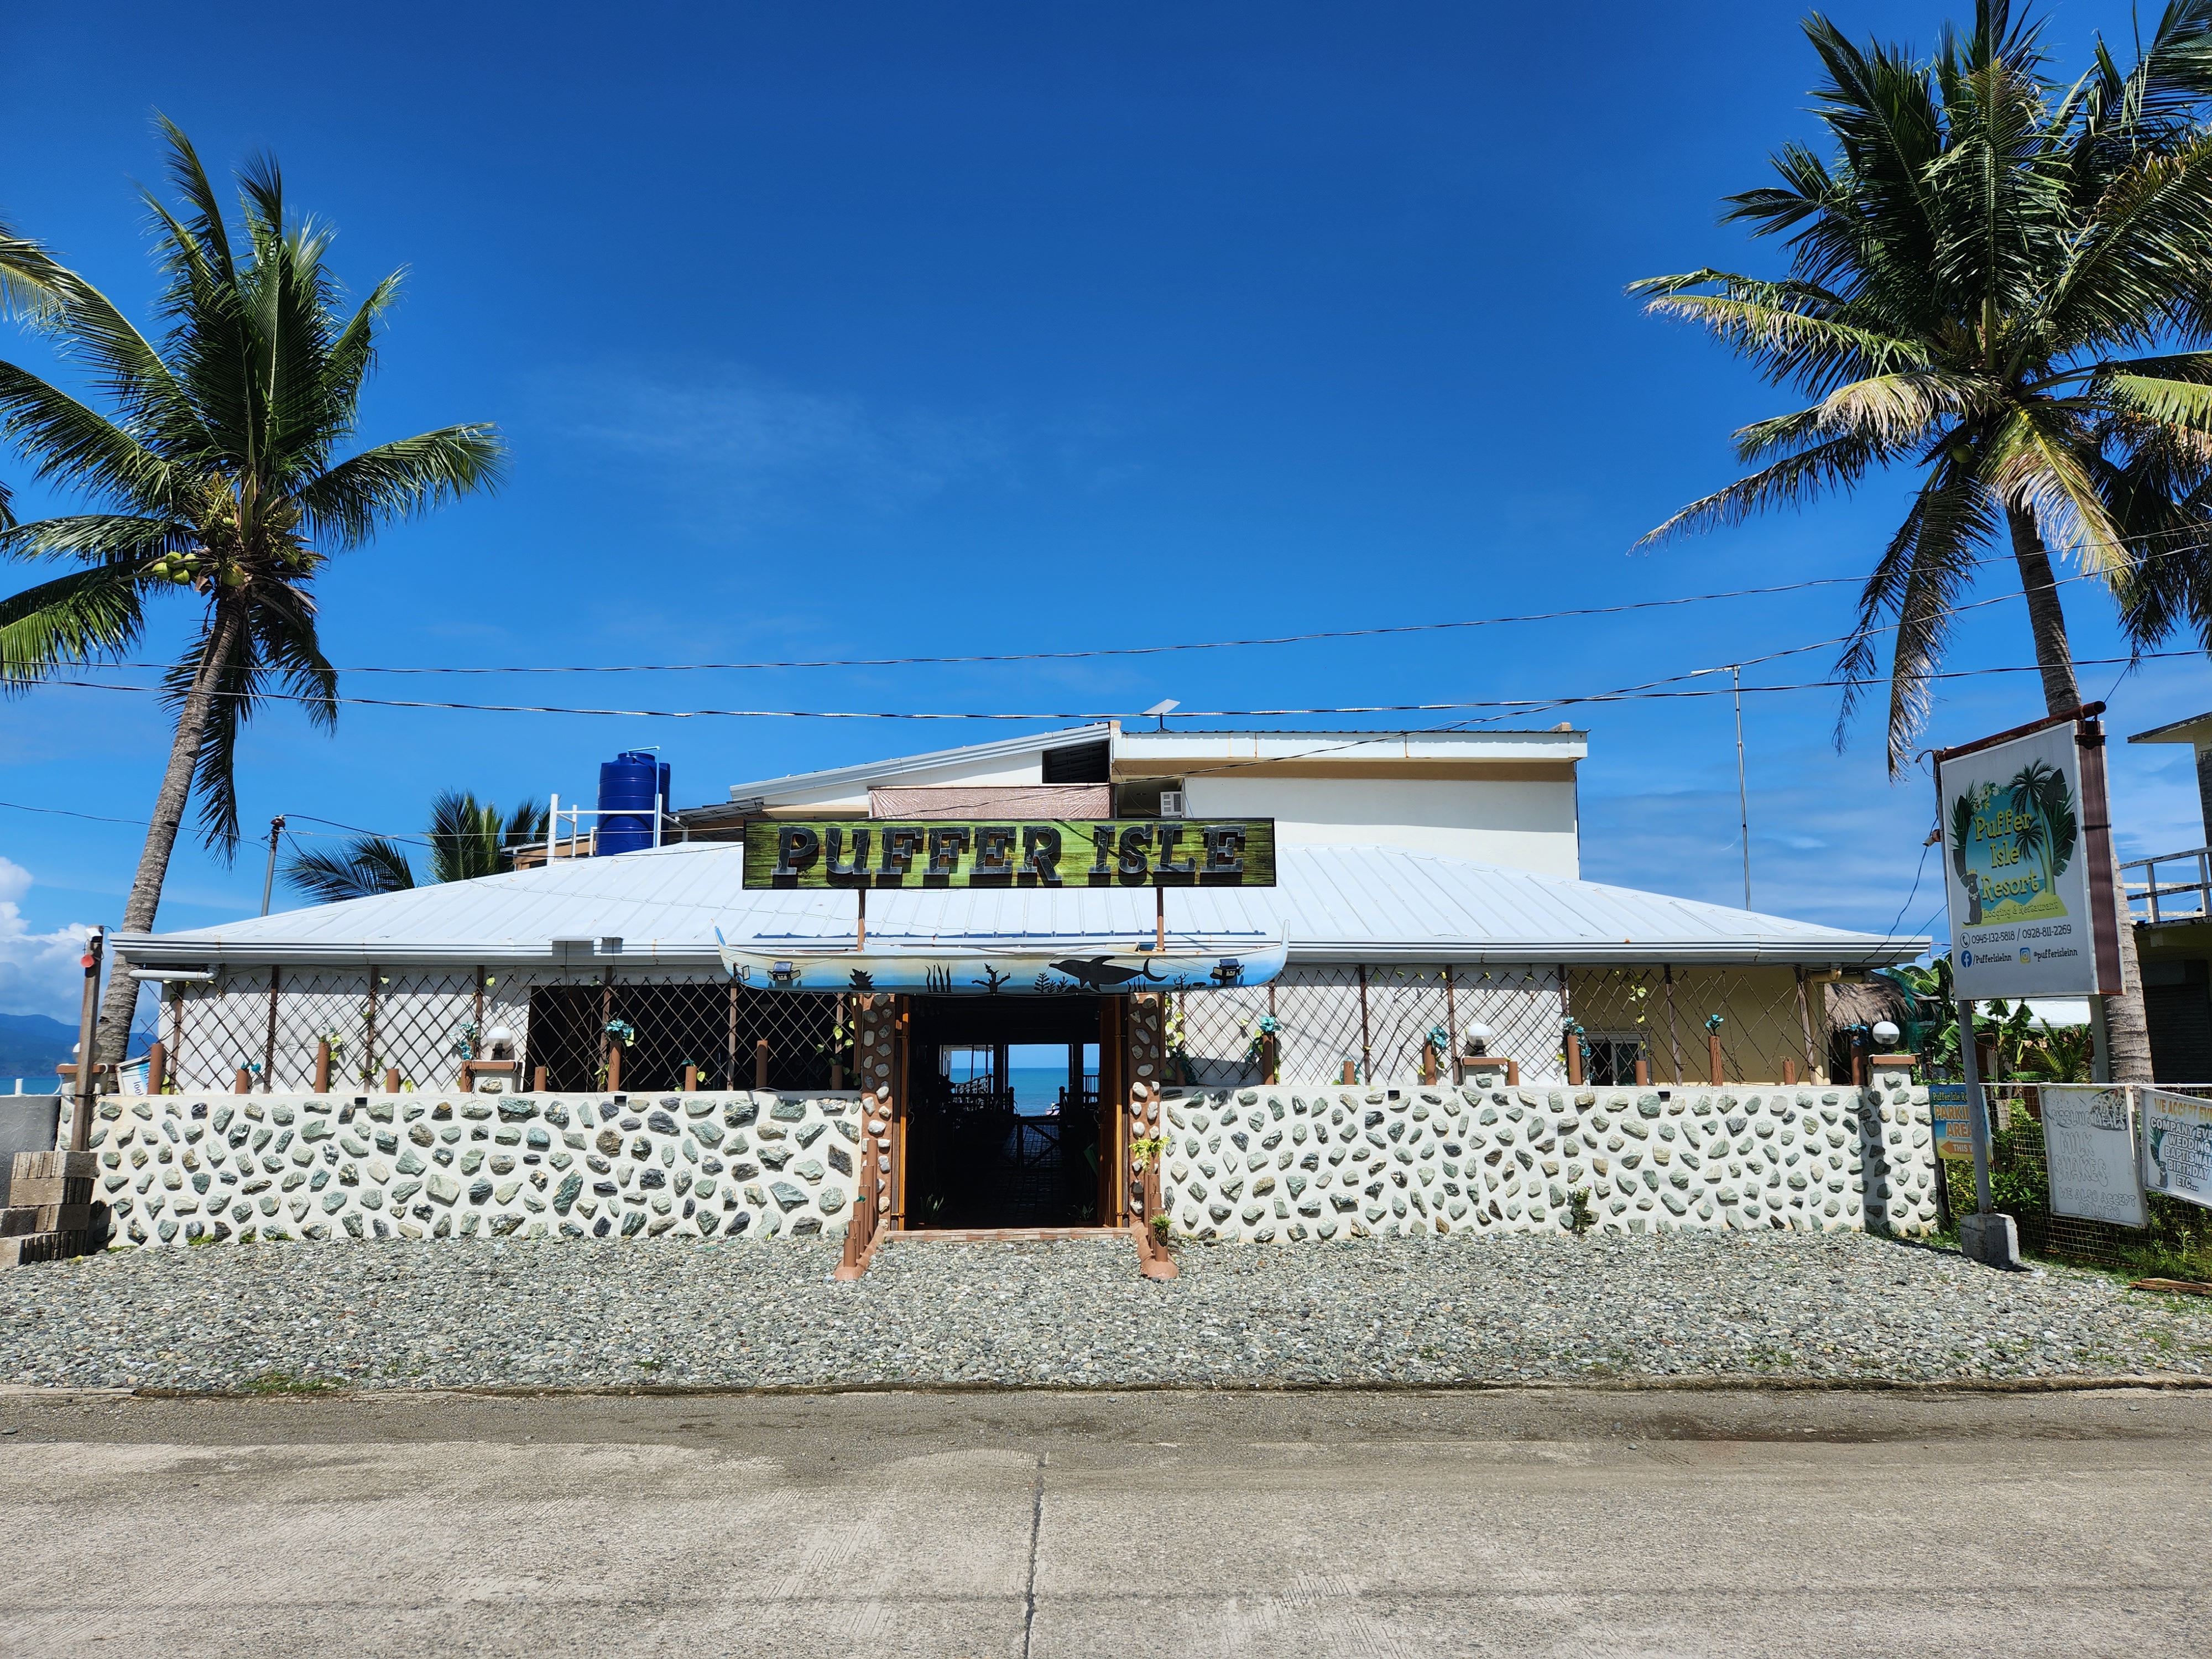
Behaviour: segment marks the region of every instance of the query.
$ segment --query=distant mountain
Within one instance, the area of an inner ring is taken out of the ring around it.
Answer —
[[[45,1016],[0,1014],[0,1076],[32,1078],[54,1075],[58,1066],[72,1062],[78,1034],[76,1026]],[[154,1039],[152,1033],[137,1032],[131,1036],[131,1053],[141,1054]]]

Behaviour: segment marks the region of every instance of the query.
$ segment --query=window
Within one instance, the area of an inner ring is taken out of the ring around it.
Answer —
[[[1644,1054],[1643,1038],[1638,1035],[1594,1034],[1586,1036],[1585,1081],[1594,1086],[1622,1086],[1634,1085],[1636,1064]]]

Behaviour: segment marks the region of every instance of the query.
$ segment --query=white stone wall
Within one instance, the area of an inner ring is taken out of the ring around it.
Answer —
[[[209,1239],[685,1235],[726,1237],[842,1234],[854,1199],[861,1127],[858,1094],[782,1095],[762,1091],[637,1097],[416,1094],[356,1096],[193,1094],[106,1098],[90,1136],[101,1167],[94,1196],[112,1206],[114,1241],[150,1246]]]
[[[1870,1224],[1902,1236],[1924,1236],[1936,1231],[1936,1173],[1925,1093],[1899,1073],[1863,1090],[1749,1085],[1635,1090],[1308,1085],[1169,1094],[1163,1192],[1176,1231],[1189,1237],[1266,1243],[1415,1232],[1562,1231],[1573,1226],[1573,1194],[1583,1192],[1590,1226],[1630,1231],[1671,1228],[1862,1230]]]

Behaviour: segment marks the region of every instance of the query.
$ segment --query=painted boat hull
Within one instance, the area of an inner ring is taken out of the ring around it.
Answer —
[[[752,988],[801,992],[885,992],[933,995],[1046,995],[1213,989],[1262,986],[1282,973],[1287,957],[1287,937],[1248,948],[1072,954],[1030,951],[945,951],[766,952],[731,945],[717,933],[721,960],[731,978]]]

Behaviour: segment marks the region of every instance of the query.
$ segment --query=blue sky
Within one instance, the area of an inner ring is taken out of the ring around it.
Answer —
[[[1784,401],[1690,331],[1643,318],[1621,289],[1638,276],[1713,264],[1770,269],[1778,255],[1715,224],[1717,198],[1763,180],[1768,150],[1810,130],[1811,60],[1790,8],[1744,3],[1671,9],[1383,6],[384,7],[372,29],[346,12],[228,6],[39,8],[13,18],[0,70],[0,210],[141,313],[152,285],[131,180],[159,176],[151,111],[179,119],[214,167],[273,149],[295,201],[340,227],[336,264],[358,291],[399,264],[411,270],[364,414],[369,440],[469,418],[498,422],[515,451],[508,486],[338,560],[319,588],[327,653],[341,666],[605,664],[1085,648],[1516,614],[1862,574],[1901,511],[1903,485],[1650,554],[1629,550],[1641,532],[1730,476],[1727,433]],[[347,678],[351,695],[626,707],[1132,714],[1165,696],[1209,709],[1586,694],[1832,639],[1848,626],[1846,587],[1639,614],[1374,641],[1052,665],[545,678]],[[334,740],[272,709],[241,753],[248,828],[278,811],[411,833],[434,790],[577,797],[618,748],[660,744],[684,805],[720,796],[731,781],[1000,735],[1003,725],[496,714],[347,708]],[[1930,813],[1925,778],[1891,787],[1873,724],[1834,753],[1832,690],[1747,698],[1754,902],[1764,909],[1870,928],[1927,924],[1941,896],[1932,869],[1907,903]],[[1718,698],[1567,710],[1593,734],[1582,787],[1588,877],[1741,902],[1731,714]],[[0,1011],[60,1011],[66,926],[117,916],[142,831],[0,809]],[[149,697],[51,688],[0,709],[0,799],[142,819],[167,747]],[[2185,749],[2113,750],[2120,844],[2140,854],[2202,838]],[[201,926],[258,908],[258,855],[228,870],[191,847],[173,865],[161,926]],[[2201,659],[2150,664],[2112,691],[2122,734],[2212,706]],[[2040,714],[2032,675],[1953,682],[1930,735],[1954,742]],[[2031,661],[2018,601],[1981,611],[1960,634],[1955,667]],[[1944,11],[1884,0],[1834,9],[1853,30],[1929,42]],[[2124,9],[2069,3],[2052,14],[2063,61],[2078,65],[2094,27],[2126,35]],[[2100,599],[2067,589],[2080,657],[2120,654]],[[1753,671],[1783,681],[1826,678],[1826,647]],[[191,618],[166,605],[148,659],[176,647]],[[45,347],[16,336],[0,353],[43,368]],[[2086,667],[2085,690],[2103,696],[2119,671]]]

